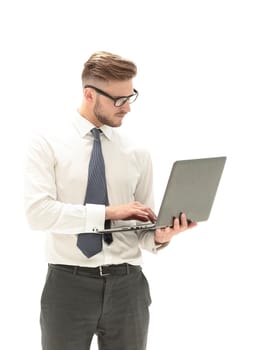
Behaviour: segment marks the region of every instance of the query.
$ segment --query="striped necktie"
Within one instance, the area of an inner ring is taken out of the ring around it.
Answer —
[[[107,190],[105,172],[105,168],[103,156],[101,147],[100,134],[100,129],[94,128],[91,131],[94,137],[93,146],[89,163],[88,180],[85,199],[84,204],[88,203],[91,204],[102,204],[109,205]],[[104,240],[107,244],[111,244],[113,240],[111,233],[107,233],[103,235],[94,233],[83,233],[78,235],[77,244],[78,248],[89,258],[98,253],[102,250],[102,236],[104,236]],[[105,228],[110,228],[110,220],[105,220]]]

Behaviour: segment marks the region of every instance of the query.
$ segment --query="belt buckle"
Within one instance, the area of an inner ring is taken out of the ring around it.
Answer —
[[[101,277],[110,275],[110,273],[103,273],[103,266],[99,266],[99,272]]]

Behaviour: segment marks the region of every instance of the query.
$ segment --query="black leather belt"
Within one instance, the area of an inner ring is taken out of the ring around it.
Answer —
[[[50,267],[70,272],[74,274],[89,274],[95,276],[103,276],[116,275],[120,276],[129,274],[129,273],[141,271],[141,266],[137,265],[132,265],[125,263],[124,264],[112,265],[104,265],[96,267],[91,267],[75,266],[71,265],[55,264],[49,264]]]

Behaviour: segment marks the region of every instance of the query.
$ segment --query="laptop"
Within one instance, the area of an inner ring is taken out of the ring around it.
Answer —
[[[174,162],[163,197],[156,221],[155,223],[144,223],[139,225],[129,226],[122,226],[99,230],[98,233],[115,232],[134,230],[154,230],[157,228],[167,227],[172,226],[175,217],[179,217],[183,211],[186,215],[188,220],[196,222],[206,221],[209,218],[215,197],[225,164],[226,160],[225,156],[218,157],[194,159],[178,160]]]

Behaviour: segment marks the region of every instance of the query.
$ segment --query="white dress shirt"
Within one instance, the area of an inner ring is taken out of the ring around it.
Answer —
[[[88,259],[77,247],[77,234],[91,231],[95,228],[104,229],[105,213],[105,205],[84,204],[85,193],[87,184],[89,160],[93,143],[93,137],[90,130],[95,126],[77,113],[73,122],[65,129],[60,124],[57,131],[35,136],[29,145],[25,174],[25,210],[29,226],[34,230],[47,231],[46,253],[48,262],[55,264],[64,264],[95,267],[101,265],[126,263],[137,265],[142,264],[141,247],[155,254],[154,232],[130,231],[113,233],[113,242],[110,246],[103,242],[103,251]],[[151,157],[147,151],[133,146],[116,129],[104,125],[102,128],[101,141],[105,165],[109,201],[111,205],[127,204],[133,201],[138,201],[152,208],[154,207],[152,186],[153,180]],[[133,225],[136,221],[112,221],[112,226]]]

